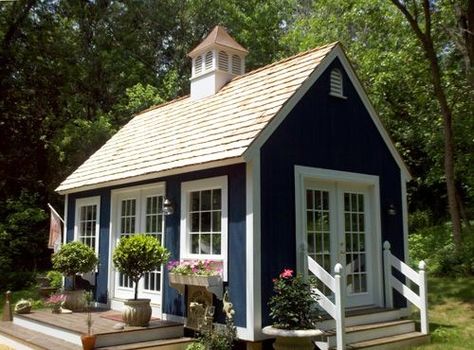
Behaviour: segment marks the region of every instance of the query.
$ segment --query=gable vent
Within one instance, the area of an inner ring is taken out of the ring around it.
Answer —
[[[195,61],[194,74],[196,75],[201,73],[202,71],[202,56],[197,56],[199,57],[196,57]]]
[[[343,92],[343,84],[341,71],[338,69],[333,69],[330,74],[330,95],[340,97],[344,97]]]
[[[205,69],[208,70],[212,69],[213,63],[213,53],[212,51],[208,51],[205,56]]]
[[[241,73],[241,58],[237,55],[233,55],[232,58],[232,73],[238,75],[242,74]]]
[[[223,51],[221,51],[219,52],[218,61],[218,66],[220,70],[225,71],[227,72],[229,67],[229,57],[227,53]]]

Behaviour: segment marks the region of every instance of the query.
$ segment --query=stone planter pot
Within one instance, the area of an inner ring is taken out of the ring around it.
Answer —
[[[321,330],[316,329],[302,330],[287,330],[275,328],[271,326],[268,326],[262,329],[263,334],[269,335],[276,338],[276,339],[272,347],[276,350],[314,350],[314,344],[312,343],[312,339],[323,334]]]
[[[65,299],[63,306],[66,309],[74,311],[83,311],[85,307],[84,292],[84,290],[75,290],[71,291],[64,291]]]
[[[208,291],[216,295],[217,299],[222,299],[223,291],[223,284],[222,277],[219,275],[208,276],[188,275],[182,275],[180,274],[168,273],[170,286],[178,290],[179,294],[184,294],[186,285],[195,286],[205,287]]]
[[[150,304],[151,299],[138,299],[136,300],[132,299],[124,301],[124,308],[122,311],[122,319],[125,324],[129,326],[139,326],[143,327],[148,325],[151,317],[152,311]]]

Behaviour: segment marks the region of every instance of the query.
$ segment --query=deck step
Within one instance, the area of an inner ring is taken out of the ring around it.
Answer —
[[[375,307],[363,309],[355,310],[350,310],[346,311],[346,327],[383,322],[399,320],[401,317],[401,311],[398,309],[394,309]],[[319,327],[323,330],[330,330],[335,328],[335,323],[334,319],[325,317],[320,323]]]
[[[420,332],[412,332],[408,333],[396,335],[354,343],[347,344],[347,348],[353,350],[361,350],[366,349],[375,350],[382,350],[407,349],[416,346],[428,343],[430,342],[430,336],[423,334]],[[332,347],[331,350],[336,349],[336,347]]]
[[[33,349],[40,350],[62,349],[63,350],[79,350],[83,347],[63,340],[50,337],[47,337],[42,333],[17,325],[12,322],[0,322],[0,334],[1,334],[9,338]]]
[[[151,341],[129,344],[113,346],[105,347],[101,347],[95,348],[98,350],[150,350],[156,349],[159,350],[184,350],[188,345],[192,343],[195,339],[187,337],[182,337],[182,338],[162,340]]]

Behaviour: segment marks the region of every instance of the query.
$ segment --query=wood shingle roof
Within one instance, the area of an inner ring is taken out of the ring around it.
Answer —
[[[196,100],[192,100],[187,96],[149,109],[135,116],[84,163],[60,184],[56,191],[63,193],[80,191],[93,185],[97,187],[107,186],[115,181],[127,179],[131,181],[143,175],[154,174],[158,177],[165,171],[199,164],[240,158],[259,134],[328,54],[338,43],[328,45],[305,52],[234,78],[215,95]]]

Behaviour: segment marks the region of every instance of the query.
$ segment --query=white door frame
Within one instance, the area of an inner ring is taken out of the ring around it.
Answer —
[[[374,293],[374,305],[383,306],[383,286],[382,271],[381,228],[380,203],[379,176],[310,167],[295,165],[294,169],[295,173],[295,221],[296,243],[297,270],[304,274],[307,270],[307,244],[305,236],[304,219],[304,196],[305,180],[309,180],[338,183],[338,184],[361,185],[368,186],[369,190],[369,199],[372,204],[369,215],[371,222],[371,227],[375,237],[371,250],[373,266],[372,273]]]
[[[117,294],[116,291],[116,271],[113,265],[112,258],[113,251],[117,243],[118,236],[116,231],[118,223],[118,203],[119,199],[124,198],[129,194],[137,199],[136,206],[136,223],[139,231],[144,225],[144,219],[140,213],[144,207],[144,198],[152,193],[162,195],[164,199],[166,193],[164,181],[147,185],[129,187],[113,190],[111,192],[109,235],[109,256],[108,260],[109,264],[108,278],[109,302],[113,305],[118,305],[117,302],[127,298],[127,293]],[[152,303],[153,316],[162,317],[163,292],[163,273],[161,273],[161,292],[156,294],[159,305]],[[143,291],[139,291],[138,297],[145,297],[150,298],[151,295],[144,295]],[[163,245],[165,238],[165,228],[164,226],[162,235]],[[140,284],[144,283],[142,278]],[[133,299],[133,292],[130,294]]]

